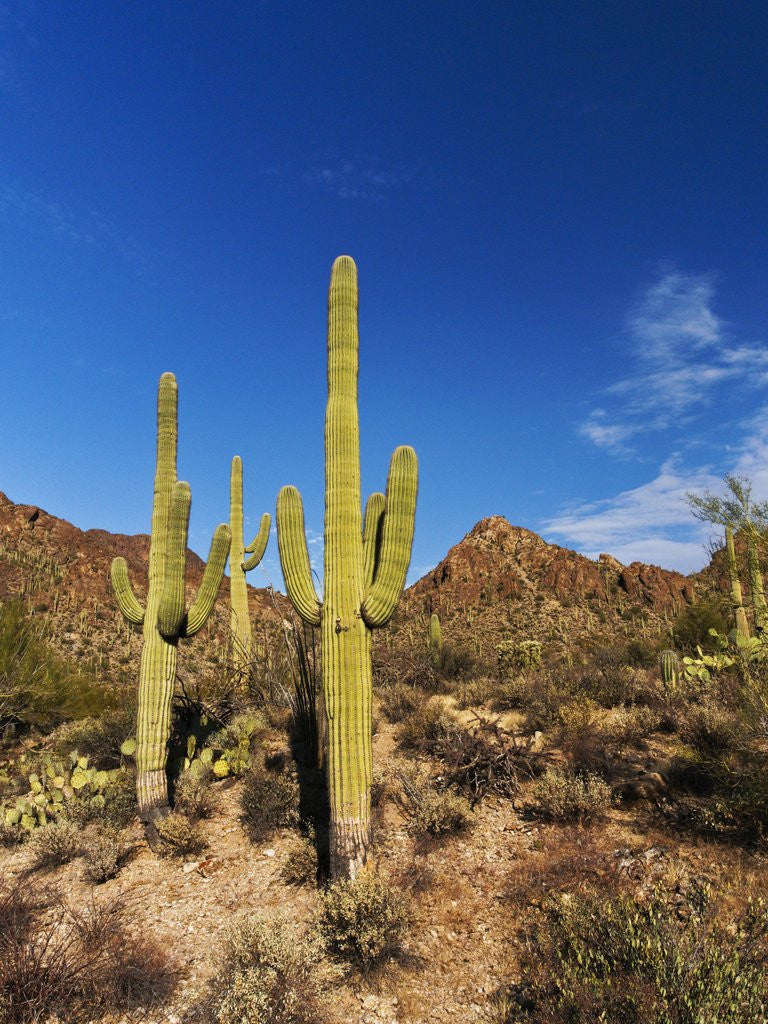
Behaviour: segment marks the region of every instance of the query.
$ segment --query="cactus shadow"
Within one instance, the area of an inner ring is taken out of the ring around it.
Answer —
[[[326,773],[323,767],[318,767],[316,754],[308,745],[299,730],[293,729],[291,736],[291,750],[296,768],[299,790],[299,816],[303,827],[314,832],[318,863],[318,882],[326,879],[329,874],[330,856],[329,851],[330,805]]]

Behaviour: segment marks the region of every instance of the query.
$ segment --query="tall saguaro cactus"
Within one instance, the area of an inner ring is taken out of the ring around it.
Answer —
[[[216,528],[197,598],[187,610],[185,592],[186,548],[191,497],[189,484],[177,480],[177,384],[173,373],[164,373],[159,382],[157,409],[157,451],[146,607],[142,607],[131,589],[125,558],[116,557],[110,569],[113,588],[122,614],[130,624],[143,627],[143,644],[140,667],[136,739],[137,795],[140,818],[150,824],[167,813],[169,804],[166,765],[171,722],[171,706],[175,682],[178,640],[195,635],[206,622],[213,608],[223,576],[230,545],[230,529],[225,523]]]
[[[761,637],[768,633],[768,608],[765,597],[763,579],[759,560],[756,531],[754,529],[747,532],[747,547],[749,582],[753,607],[755,632],[757,636]]]
[[[231,535],[230,558],[230,594],[233,659],[235,665],[242,667],[247,665],[251,657],[252,635],[246,581],[246,573],[257,566],[263,557],[268,542],[271,518],[268,512],[262,515],[259,531],[251,544],[245,547],[243,532],[243,497],[242,464],[240,456],[234,456],[231,464],[230,487],[230,525]],[[251,555],[246,561],[245,553]]]
[[[370,843],[371,729],[372,672],[371,663],[371,630],[387,624],[402,594],[412,546],[417,488],[417,459],[412,447],[397,447],[390,462],[385,494],[375,493],[368,498],[363,522],[361,503],[359,431],[357,399],[358,363],[358,299],[356,266],[351,258],[342,255],[333,263],[328,302],[328,398],[325,422],[325,463],[324,584],[322,604],[317,598],[311,576],[301,496],[294,487],[283,487],[277,499],[278,548],[289,597],[300,616],[310,625],[320,626],[323,685],[328,731],[327,765],[330,803],[330,857],[332,877],[354,877],[365,864]]]
[[[730,592],[731,603],[735,621],[735,626],[737,634],[745,638],[749,636],[749,627],[743,603],[742,591],[738,573],[734,542],[733,531],[730,526],[725,526],[726,553],[731,587]]]

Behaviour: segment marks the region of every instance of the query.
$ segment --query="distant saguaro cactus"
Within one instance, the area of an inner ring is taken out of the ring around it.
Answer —
[[[442,648],[442,637],[440,620],[436,613],[432,613],[430,619],[430,627],[429,644],[431,653],[435,656],[438,655]]]
[[[681,673],[682,667],[680,659],[676,651],[671,649],[666,649],[660,653],[660,670],[663,683],[668,691],[674,691],[677,687]]]
[[[234,456],[231,464],[230,487],[230,525],[231,535],[230,558],[230,588],[232,655],[234,664],[241,668],[247,665],[251,658],[252,632],[248,603],[246,573],[257,566],[263,557],[268,542],[271,518],[268,512],[262,515],[259,531],[249,546],[244,547],[243,524],[243,489],[242,462],[240,456]],[[245,560],[246,552],[252,557]]]
[[[328,729],[328,774],[330,805],[330,857],[332,877],[354,877],[365,864],[370,844],[371,730],[372,673],[371,662],[371,629],[387,624],[400,598],[411,554],[417,489],[417,459],[412,447],[397,447],[390,462],[386,494],[374,493],[369,497],[362,523],[357,395],[358,363],[358,298],[356,266],[351,258],[342,255],[333,263],[328,304],[328,398],[325,423],[325,469],[324,584],[322,604],[317,598],[311,576],[301,496],[294,487],[283,487],[277,499],[277,520],[279,552],[288,594],[297,612],[309,625],[321,627],[322,676]]]
[[[230,543],[230,529],[225,523],[216,528],[197,598],[187,611],[185,591],[186,550],[191,498],[189,484],[177,480],[177,383],[173,374],[167,373],[160,378],[157,407],[157,450],[146,606],[142,607],[131,589],[125,558],[116,557],[111,566],[112,585],[122,614],[130,624],[143,627],[143,644],[140,667],[136,737],[137,797],[140,816],[145,823],[152,823],[169,811],[166,763],[171,721],[171,706],[176,676],[177,646],[180,639],[193,637],[206,622],[213,608],[225,569]]]
[[[768,607],[766,603],[762,573],[760,567],[756,536],[754,531],[750,531],[747,536],[747,548],[749,581],[753,607],[755,632],[758,637],[763,636],[768,630]]]
[[[726,551],[731,587],[730,593],[732,609],[734,613],[736,633],[745,638],[750,636],[748,623],[743,603],[742,591],[738,573],[735,551],[733,532],[731,526],[725,526]]]

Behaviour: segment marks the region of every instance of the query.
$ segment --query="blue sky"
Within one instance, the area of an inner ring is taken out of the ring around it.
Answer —
[[[235,452],[244,459],[246,514],[254,528],[285,482],[301,488],[317,563],[321,564],[326,288],[332,259],[347,252],[358,262],[361,293],[360,414],[364,490],[381,489],[394,445],[412,443],[420,456],[420,492],[411,580],[428,570],[484,515],[499,514],[568,547],[691,570],[702,565],[708,529],[692,520],[683,500],[686,489],[716,488],[723,472],[750,473],[758,497],[768,497],[768,353],[766,342],[768,96],[766,4],[709,2],[317,3],[270,2],[45,3],[0,2],[0,343],[4,352],[0,412],[0,486],[14,501],[35,503],[79,525],[129,533],[146,531],[150,519],[156,382],[163,371],[175,371],[180,387],[180,474],[192,487],[191,545],[205,554],[213,526],[228,515],[228,463]],[[264,561],[267,574],[279,584],[275,542]]]

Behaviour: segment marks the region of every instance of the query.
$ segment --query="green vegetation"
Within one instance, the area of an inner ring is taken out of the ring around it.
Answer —
[[[318,920],[318,930],[328,950],[340,958],[367,971],[399,950],[409,922],[409,913],[401,893],[373,874],[366,872],[353,879],[342,879],[330,886],[322,895],[321,911]]]

